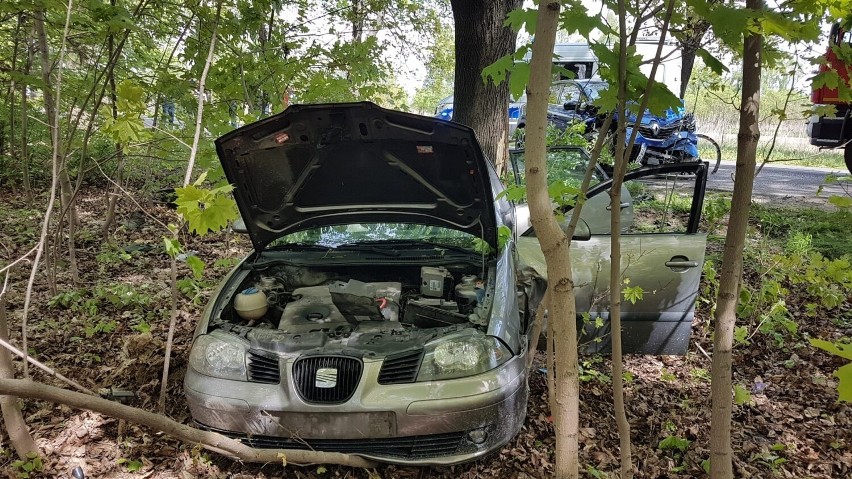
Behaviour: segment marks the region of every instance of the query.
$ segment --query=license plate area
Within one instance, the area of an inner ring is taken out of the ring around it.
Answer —
[[[307,439],[354,439],[395,437],[397,429],[395,413],[391,412],[370,412],[348,413],[331,412],[313,413],[278,412],[268,414],[279,427],[282,435]]]

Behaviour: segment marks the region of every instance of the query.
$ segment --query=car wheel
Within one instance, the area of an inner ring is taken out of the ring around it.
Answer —
[[[846,146],[844,149],[844,157],[847,168],[850,173],[852,173],[852,146]]]

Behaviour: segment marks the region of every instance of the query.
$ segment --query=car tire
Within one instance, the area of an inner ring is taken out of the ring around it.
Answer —
[[[844,149],[844,157],[846,166],[848,171],[852,174],[852,146],[847,145]]]

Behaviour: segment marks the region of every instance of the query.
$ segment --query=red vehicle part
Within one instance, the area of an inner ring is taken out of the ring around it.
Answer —
[[[833,116],[821,115],[813,115],[806,125],[811,144],[823,148],[844,148],[844,158],[848,169],[852,173],[852,127],[852,105],[840,99],[837,89],[831,89],[826,86],[812,89],[812,101],[815,106],[828,105],[836,105],[836,112]],[[838,24],[833,24],[829,36],[829,44],[825,56],[827,61],[819,66],[819,73],[835,70],[848,85],[849,81],[849,66],[838,58],[834,48],[844,43],[852,44],[852,32],[847,32]]]

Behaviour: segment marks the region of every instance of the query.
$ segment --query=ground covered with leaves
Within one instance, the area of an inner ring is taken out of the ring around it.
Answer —
[[[832,372],[846,362],[808,345],[808,336],[832,340],[852,336],[849,289],[828,283],[833,295],[814,292],[796,276],[778,272],[779,258],[773,254],[773,244],[781,244],[781,256],[809,257],[814,242],[784,237],[789,231],[763,229],[759,217],[751,234],[753,254],[746,270],[753,309],[743,309],[733,361],[737,404],[734,409],[733,442],[736,477],[852,478],[852,406],[837,402],[837,381]],[[29,349],[33,356],[92,390],[112,388],[136,393],[127,403],[155,412],[169,316],[169,260],[162,245],[167,232],[157,221],[174,222],[174,212],[143,194],[138,198],[151,218],[123,199],[117,229],[105,240],[98,231],[105,204],[103,195],[87,191],[80,200],[82,226],[77,243],[81,282],[73,284],[64,257],[49,258],[56,272],[57,288],[52,292],[43,273],[36,281],[29,321]],[[95,414],[37,401],[23,400],[24,416],[44,455],[29,465],[17,463],[4,437],[0,469],[7,477],[20,477],[25,469],[43,469],[29,477],[69,477],[73,467],[81,466],[90,477],[407,478],[551,477],[553,470],[553,432],[540,356],[531,376],[527,422],[518,436],[497,453],[470,464],[438,468],[385,466],[370,470],[323,466],[281,468],[280,464],[240,464],[137,426]],[[689,355],[682,357],[626,357],[626,395],[638,478],[707,477],[703,469],[709,456],[711,327],[711,297],[715,291],[713,261],[720,257],[720,238],[711,238],[703,288]],[[183,244],[207,264],[202,276],[196,279],[185,262],[179,264],[181,303],[173,353],[166,414],[179,422],[192,422],[183,397],[182,383],[195,324],[214,285],[251,248],[246,238],[225,233],[206,237],[186,237]],[[618,467],[618,440],[614,424],[608,358],[583,357],[580,451],[585,477],[614,477]],[[4,261],[17,257],[35,244],[43,212],[28,206],[21,197],[5,192],[0,200],[3,225],[0,230]],[[12,272],[8,300],[13,342],[19,344],[27,267]],[[65,387],[61,382],[31,368],[33,379]],[[769,279],[777,282],[777,289],[763,287]]]

